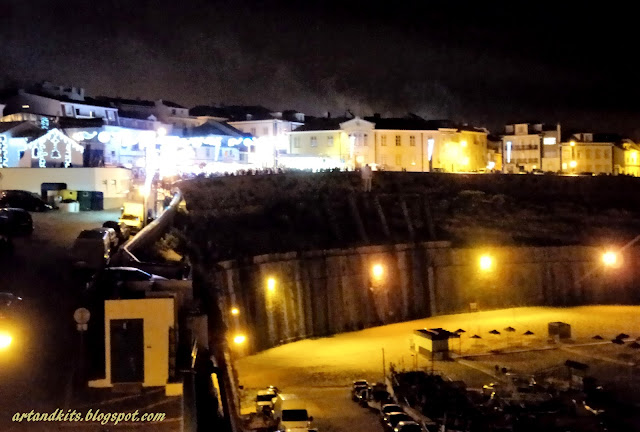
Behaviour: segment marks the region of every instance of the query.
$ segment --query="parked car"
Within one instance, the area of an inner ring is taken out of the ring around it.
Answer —
[[[425,430],[421,425],[414,421],[401,421],[394,427],[394,432],[425,432]]]
[[[99,270],[103,269],[110,261],[111,245],[111,240],[108,231],[88,230],[84,230],[78,236],[74,242],[71,253],[74,267],[82,269]]]
[[[54,207],[45,202],[36,194],[31,192],[20,190],[4,190],[0,192],[0,207],[5,208],[9,207],[12,208],[20,208],[29,211],[35,211],[40,212],[50,210]]]
[[[105,221],[102,226],[105,228],[110,228],[114,229],[118,237],[121,245],[128,240],[130,236],[130,228],[126,225],[120,224],[115,221]]]
[[[104,227],[100,228],[94,228],[93,230],[100,232],[106,232],[108,236],[112,250],[116,248],[120,243],[120,241],[115,229],[111,228]]]
[[[384,417],[383,416],[382,423],[384,430],[388,432],[392,432],[399,422],[404,421],[414,421],[414,419],[410,416],[404,412],[396,412],[394,413],[390,413]]]
[[[359,401],[360,399],[360,393],[365,390],[368,391],[370,390],[370,386],[366,380],[355,380],[352,385],[351,396],[353,401]]]
[[[15,345],[21,338],[16,335],[19,331],[19,310],[22,302],[22,298],[12,293],[6,292],[0,292],[0,360],[4,359],[8,353],[15,353]],[[1,368],[3,363],[0,363]]]
[[[256,412],[265,414],[270,416],[273,409],[274,403],[275,398],[277,397],[277,393],[271,389],[267,389],[258,391],[256,398]]]
[[[8,255],[12,253],[13,251],[13,244],[11,236],[9,236],[0,232],[0,256],[4,255]]]
[[[380,412],[381,416],[384,417],[389,414],[393,412],[404,412],[404,410],[400,405],[394,404],[384,404],[386,405],[382,405]]]
[[[106,267],[103,271],[96,273],[87,284],[88,291],[95,290],[107,290],[116,289],[123,285],[126,288],[134,290],[143,290],[150,289],[156,281],[168,280],[164,277],[146,272],[140,269],[132,267]]]
[[[26,210],[19,208],[0,208],[0,232],[6,235],[18,235],[31,234],[33,231],[33,221],[31,215]]]

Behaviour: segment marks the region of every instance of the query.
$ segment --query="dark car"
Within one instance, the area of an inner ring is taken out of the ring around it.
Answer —
[[[389,414],[393,412],[404,412],[404,410],[400,405],[394,404],[386,404],[381,407],[381,408],[380,412],[382,417],[384,417]]]
[[[35,211],[39,212],[51,210],[52,206],[43,201],[37,194],[31,192],[20,190],[4,190],[0,192],[0,207],[5,208],[9,207],[14,208],[20,208],[29,211]]]
[[[359,401],[360,399],[360,393],[363,391],[367,391],[371,388],[366,380],[357,380],[355,381],[354,381],[352,386],[351,395],[353,401]]]
[[[415,421],[412,417],[407,414],[403,412],[397,412],[395,413],[391,413],[385,416],[382,420],[382,424],[384,428],[387,432],[393,431],[399,422],[406,421],[404,422]]]
[[[0,208],[0,233],[7,235],[16,235],[31,234],[33,231],[33,221],[31,215],[26,210],[18,208]]]

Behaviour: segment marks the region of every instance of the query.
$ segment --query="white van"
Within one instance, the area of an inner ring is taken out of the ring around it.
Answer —
[[[273,416],[276,421],[278,430],[286,432],[307,432],[313,419],[308,414],[305,402],[294,395],[290,394],[279,394],[276,399],[274,405]]]

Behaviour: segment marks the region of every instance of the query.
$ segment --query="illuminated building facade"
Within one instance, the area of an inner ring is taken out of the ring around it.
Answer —
[[[582,173],[614,175],[625,174],[639,176],[638,166],[640,162],[637,157],[639,148],[633,141],[625,139],[618,135],[613,134],[576,133],[569,136],[562,144],[563,171],[569,173]]]
[[[333,118],[329,116],[310,120],[300,127],[290,133],[290,153],[296,155],[314,156],[321,160],[327,159],[345,164],[348,168],[356,168],[368,164],[383,170],[425,172],[437,171],[442,172],[484,172],[488,164],[487,139],[488,132],[484,129],[455,124],[449,121],[428,121],[418,116],[411,114],[401,118],[383,118],[378,115],[362,118],[349,116]]]
[[[560,172],[563,160],[560,150],[561,134],[560,125],[548,125],[534,122],[528,123],[509,124],[505,126],[505,134],[502,138],[503,171],[509,173],[543,171]]]
[[[303,125],[305,120],[305,115],[294,110],[276,111],[260,106],[245,106],[235,105],[217,107],[201,106],[195,107],[190,110],[191,115],[201,118],[210,118],[225,119],[227,123],[245,134],[250,134],[254,139],[254,143],[248,148],[247,163],[263,168],[273,168],[278,166],[278,156],[289,153],[289,133]]]

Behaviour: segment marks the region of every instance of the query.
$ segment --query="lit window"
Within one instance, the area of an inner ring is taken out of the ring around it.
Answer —
[[[310,143],[311,147],[317,147],[317,137],[313,136],[312,136],[310,140]]]
[[[395,145],[397,146],[401,146],[401,137],[400,135],[396,135],[395,138]]]
[[[410,136],[410,146],[415,146],[416,144],[415,136],[411,135],[413,136]]]
[[[327,145],[328,147],[332,147],[334,144],[334,138],[332,136],[328,136],[330,137],[327,137]]]
[[[386,146],[387,144],[387,139],[386,135],[382,135],[381,138],[381,146]]]

